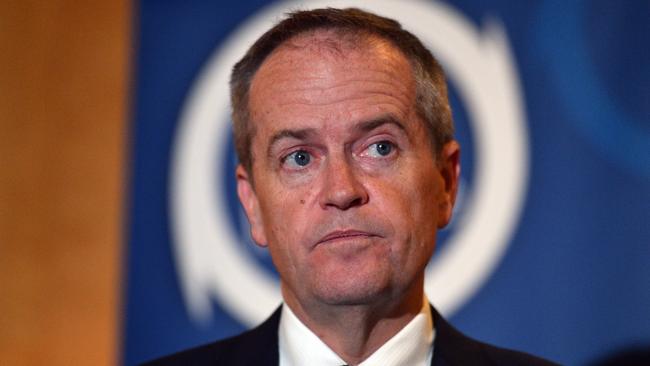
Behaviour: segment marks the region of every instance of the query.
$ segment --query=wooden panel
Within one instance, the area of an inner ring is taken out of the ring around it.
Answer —
[[[130,4],[124,1],[82,2],[67,0],[50,1],[4,1],[0,5],[0,365],[112,365],[118,362],[120,257],[122,242],[121,228],[123,208],[127,83],[130,46]]]

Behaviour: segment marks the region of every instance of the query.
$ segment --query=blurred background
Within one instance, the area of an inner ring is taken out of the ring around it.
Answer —
[[[244,0],[229,5],[215,1],[119,1],[82,3],[65,0],[0,2],[0,365],[130,365],[239,332],[273,309],[277,299],[264,279],[278,281],[266,252],[254,249],[233,192],[232,169],[235,163],[229,133],[228,106],[222,92],[231,62],[253,38],[296,3]],[[463,244],[459,232],[478,231],[478,252],[487,252],[482,272],[470,264],[457,266],[459,273],[477,273],[475,281],[457,280],[464,293],[430,298],[458,328],[481,340],[538,354],[564,364],[589,365],[624,350],[639,349],[647,355],[650,339],[650,31],[650,3],[646,1],[537,1],[521,2],[460,0],[407,2],[393,16],[418,8],[399,20],[425,40],[449,73],[452,106],[463,151],[463,192],[454,224],[444,233],[430,267],[437,271],[447,263],[447,255]],[[478,193],[489,175],[502,187],[491,206],[494,220],[473,221]],[[516,158],[486,159],[492,152],[517,152]],[[358,2],[382,12],[390,1]],[[237,285],[236,294],[223,289],[223,277]],[[199,232],[193,224],[205,219],[212,231]],[[498,222],[499,205],[507,206],[510,217]],[[492,120],[476,108],[477,102],[492,112]],[[228,268],[235,260],[245,264],[238,269]]]
[[[66,0],[48,1],[0,1],[0,365],[113,365],[119,363],[120,296],[121,255],[124,250],[123,230],[128,140],[129,65],[132,57],[132,36],[133,4],[123,1],[81,2]]]

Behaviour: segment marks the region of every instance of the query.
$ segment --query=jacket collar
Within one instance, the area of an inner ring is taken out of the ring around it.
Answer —
[[[434,340],[434,349],[432,361],[432,366],[465,365],[475,365],[484,364],[485,356],[481,343],[470,339],[448,323],[436,310],[432,305],[431,308],[434,327],[436,332],[436,336]]]

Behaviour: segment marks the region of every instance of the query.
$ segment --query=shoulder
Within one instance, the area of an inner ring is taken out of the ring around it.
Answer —
[[[262,365],[277,364],[279,358],[278,353],[278,340],[277,332],[280,314],[279,308],[264,323],[253,329],[233,337],[228,338],[201,346],[183,351],[144,363],[143,366],[201,365]]]
[[[465,335],[448,323],[436,310],[432,308],[432,312],[436,331],[436,335],[434,343],[434,365],[438,366],[469,365],[493,365],[516,366],[520,365],[533,366],[548,366],[557,364],[532,355],[516,351],[498,347],[473,339]]]

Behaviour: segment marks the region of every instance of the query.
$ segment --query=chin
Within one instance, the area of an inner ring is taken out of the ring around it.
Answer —
[[[390,287],[386,281],[382,281],[377,278],[367,279],[360,279],[358,278],[353,281],[336,281],[320,282],[318,286],[314,289],[314,295],[321,302],[330,305],[365,305],[380,302],[391,294]]]

